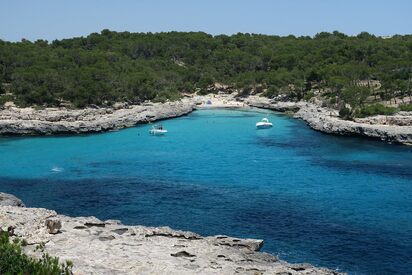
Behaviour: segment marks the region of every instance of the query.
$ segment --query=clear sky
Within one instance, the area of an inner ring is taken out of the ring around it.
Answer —
[[[31,40],[42,39],[50,40],[78,36],[83,36],[93,32],[99,32],[105,28],[118,31],[143,32],[178,31],[202,31],[213,34],[230,34],[242,32],[284,35],[292,34],[297,35],[313,35],[321,31],[330,31],[337,30],[350,35],[365,31],[378,35],[407,34],[412,33],[412,0],[248,0],[110,0],[0,0],[0,39],[11,41],[18,41],[24,38]]]

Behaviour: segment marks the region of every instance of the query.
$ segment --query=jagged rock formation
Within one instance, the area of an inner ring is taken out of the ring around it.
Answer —
[[[34,257],[40,257],[44,253],[59,257],[61,261],[71,260],[74,264],[73,274],[247,274],[282,274],[286,275],[309,274],[340,274],[335,271],[322,268],[317,268],[307,264],[289,264],[270,254],[258,252],[264,242],[260,240],[232,238],[227,236],[219,236],[203,237],[192,232],[178,231],[165,227],[125,226],[115,220],[102,221],[94,217],[70,217],[58,214],[54,211],[40,208],[28,208],[12,206],[0,206],[0,227],[11,235],[25,240],[27,244],[24,248],[25,253]]]
[[[379,125],[384,125],[405,126],[412,126],[412,112],[405,112],[401,111],[393,115],[386,116],[384,115],[380,115],[363,118],[355,118],[354,121],[360,123],[364,123],[374,125],[381,124]]]
[[[299,110],[305,103],[303,102],[293,102],[289,101],[283,102],[269,99],[264,97],[256,96],[250,96],[244,100],[245,103],[252,107],[268,109],[275,111],[282,112],[295,112]]]
[[[63,108],[50,108],[42,110],[36,110],[32,108],[11,108],[0,111],[0,134],[5,135],[44,135],[57,134],[78,133],[99,132],[118,129],[133,126],[139,123],[145,123],[157,120],[181,116],[193,111],[195,105],[192,101],[187,99],[175,102],[157,103],[143,105],[121,106],[115,106],[112,108],[89,108],[78,110],[70,110]]]
[[[0,206],[12,206],[23,207],[25,206],[23,202],[19,199],[13,195],[5,193],[0,192]]]
[[[296,118],[300,118],[307,122],[311,128],[325,133],[343,135],[357,135],[377,139],[388,142],[407,144],[412,143],[412,126],[385,125],[383,124],[370,124],[365,121],[361,123],[359,122],[344,120],[338,117],[336,110],[324,108],[318,106],[310,103],[305,103],[294,116]]]

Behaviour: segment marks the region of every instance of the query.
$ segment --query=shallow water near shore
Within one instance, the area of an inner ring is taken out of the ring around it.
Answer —
[[[205,235],[224,234],[240,237],[260,238],[265,240],[264,250],[291,262],[305,262],[355,274],[412,274],[412,147],[391,145],[365,139],[325,135],[309,129],[304,123],[281,114],[267,111],[211,109],[194,112],[190,115],[161,122],[170,131],[166,136],[155,137],[147,134],[152,125],[144,125],[115,132],[91,135],[58,137],[0,138],[0,191],[14,194],[23,200],[27,206],[50,208],[60,213],[75,216],[93,215],[102,219],[121,219],[124,223],[157,226],[167,225],[175,229],[189,230]],[[275,124],[272,129],[256,130],[254,124],[265,115]]]

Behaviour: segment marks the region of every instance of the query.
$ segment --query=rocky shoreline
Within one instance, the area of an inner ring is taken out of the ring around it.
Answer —
[[[320,107],[319,105],[302,101],[298,102],[273,102],[267,98],[257,97],[250,97],[244,101],[250,106],[284,112],[289,111],[294,113],[293,117],[304,120],[312,129],[329,134],[348,136],[357,136],[370,138],[392,143],[407,144],[412,144],[412,113],[402,112],[392,116],[377,116],[360,119],[354,121],[344,120],[340,118],[337,110]]]
[[[412,113],[401,112],[392,116],[376,116],[352,121],[340,119],[336,110],[322,107],[317,104],[302,101],[298,102],[277,102],[264,97],[252,96],[243,99],[237,98],[233,95],[208,96],[190,97],[175,102],[159,103],[149,103],[142,105],[133,105],[129,106],[122,104],[109,108],[89,108],[78,110],[71,110],[63,108],[50,108],[42,110],[36,110],[32,108],[12,108],[0,110],[0,135],[43,135],[66,134],[95,133],[135,126],[136,124],[152,122],[158,120],[177,117],[188,114],[198,108],[207,107],[224,107],[231,108],[254,107],[268,109],[281,112],[293,112],[293,117],[304,120],[312,129],[329,134],[366,137],[392,143],[407,144],[412,144]],[[204,103],[210,98],[214,101],[209,105]]]
[[[294,117],[304,120],[313,129],[325,133],[330,134],[352,136],[358,136],[365,137],[392,143],[406,144],[407,145],[412,144],[412,124],[407,126],[403,125],[389,125],[372,123],[377,118],[373,117],[367,118],[359,122],[340,119],[335,111],[319,107],[313,104],[305,104],[299,111],[295,113]]]
[[[32,108],[11,108],[0,111],[0,135],[41,135],[93,133],[119,129],[134,126],[140,123],[146,123],[158,120],[181,116],[189,113],[193,111],[195,107],[193,100],[185,99],[180,101],[163,103],[150,103],[142,105],[133,105],[129,106],[125,105],[116,106],[112,108],[88,108],[77,110],[72,110],[64,108],[49,108],[42,110],[36,110]]]
[[[45,253],[59,257],[62,262],[69,260],[73,262],[73,274],[80,274],[254,274],[271,274],[284,275],[315,274],[324,275],[341,273],[328,269],[314,267],[308,264],[291,264],[280,260],[275,256],[259,251],[263,244],[263,240],[233,238],[228,236],[214,236],[204,237],[195,233],[175,230],[164,227],[126,226],[115,220],[102,221],[94,217],[70,217],[58,214],[54,211],[41,208],[26,208],[20,200],[10,194],[0,193],[0,229],[7,232],[10,236],[24,239],[27,244],[24,248],[25,253],[33,257],[40,257]]]

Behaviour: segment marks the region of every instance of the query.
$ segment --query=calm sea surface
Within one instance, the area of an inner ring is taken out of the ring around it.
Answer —
[[[356,274],[412,274],[412,147],[390,145],[365,139],[329,136],[311,130],[301,121],[291,119],[281,114],[264,111],[216,110],[202,110],[180,118],[162,121],[169,133],[161,138],[148,135],[150,124],[110,133],[67,137],[0,138],[0,191],[15,194],[29,206],[50,208],[67,215],[93,215],[103,219],[119,219],[128,224],[140,224],[154,226],[168,225],[176,229],[189,230],[205,235],[224,234],[241,237],[260,238],[266,240],[263,250],[277,255],[282,259],[293,262],[306,262]],[[264,116],[268,116],[275,126],[267,130],[255,130],[255,123]]]

